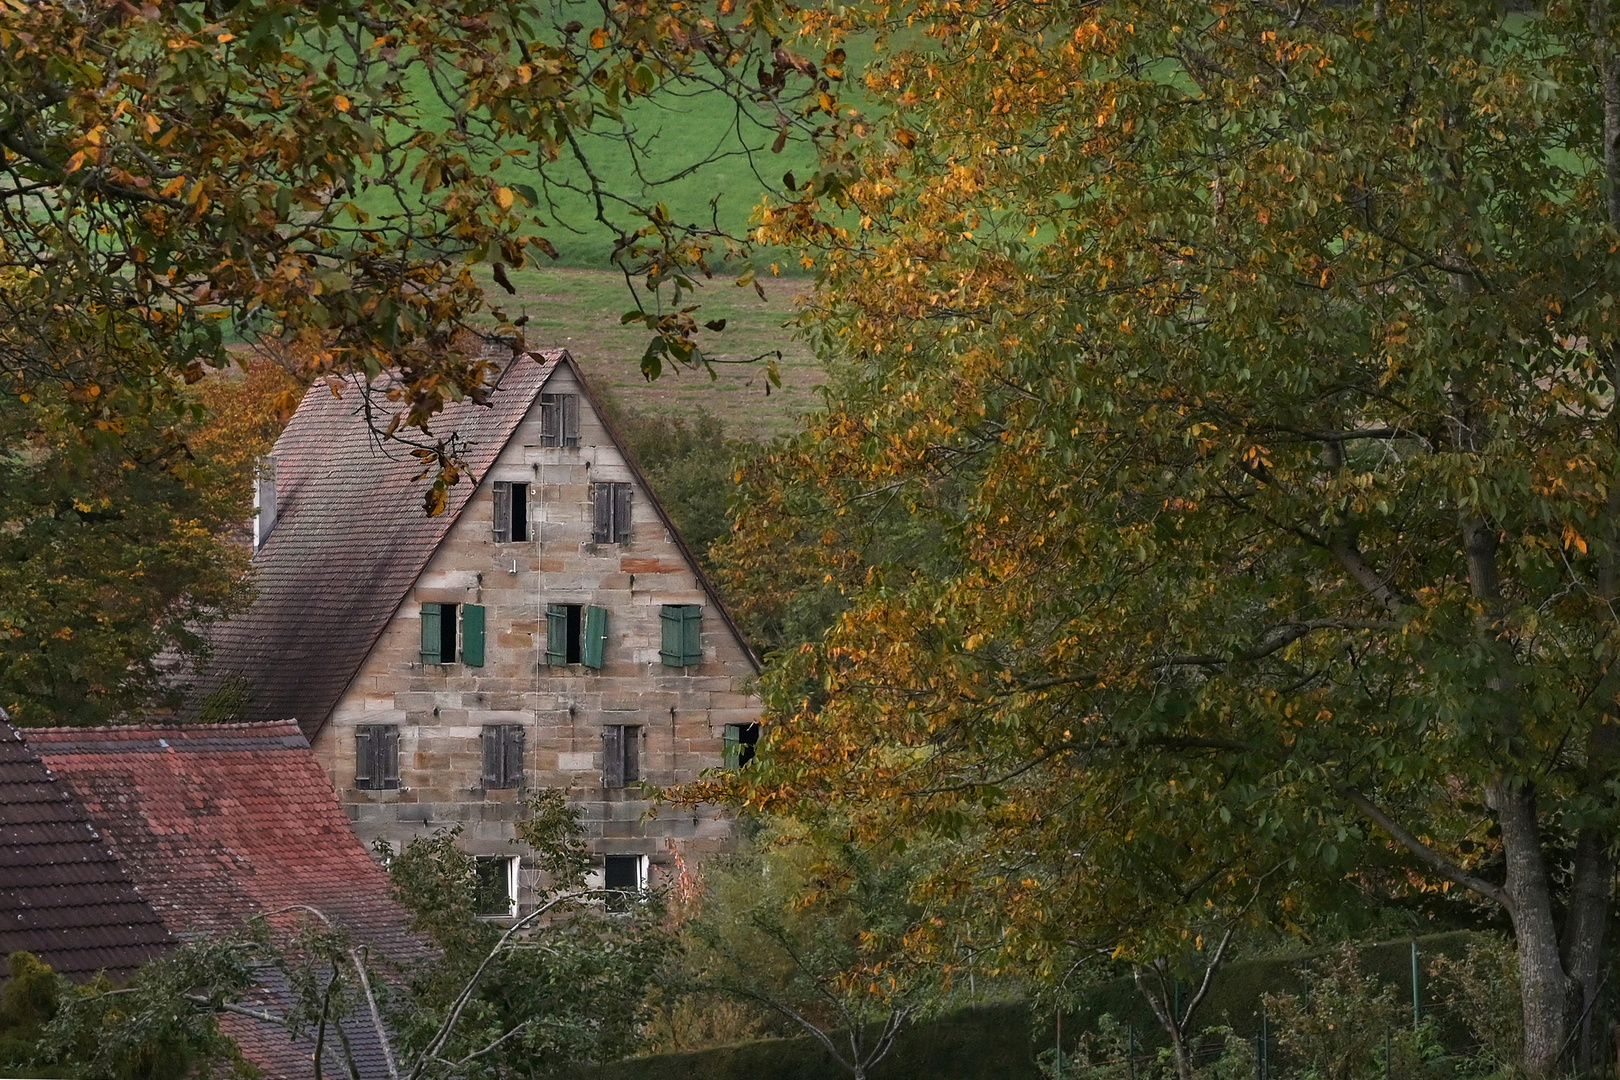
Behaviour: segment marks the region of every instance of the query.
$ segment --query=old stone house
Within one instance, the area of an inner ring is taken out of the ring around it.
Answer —
[[[455,824],[507,912],[519,912],[540,881],[510,842],[528,790],[559,787],[582,812],[599,883],[616,889],[641,887],[673,872],[678,858],[699,859],[723,845],[729,822],[716,808],[665,810],[653,818],[645,787],[677,784],[751,755],[761,705],[750,688],[758,663],[566,352],[554,351],[514,357],[483,402],[459,401],[434,421],[434,436],[454,435],[466,472],[439,517],[423,514],[423,463],[396,444],[379,441],[365,420],[363,385],[319,383],[309,391],[276,446],[262,481],[254,562],[259,595],[249,611],[211,629],[212,659],[193,685],[188,712],[199,719],[297,719],[364,842],[386,841],[397,849],[414,836]]]

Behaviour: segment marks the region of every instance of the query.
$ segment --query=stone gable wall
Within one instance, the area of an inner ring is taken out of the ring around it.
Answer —
[[[654,884],[674,872],[676,856],[696,862],[724,845],[730,824],[716,808],[665,810],[654,820],[642,820],[650,805],[635,787],[609,790],[603,786],[603,727],[620,724],[641,726],[641,779],[658,787],[687,781],[722,763],[724,725],[757,722],[761,703],[750,690],[754,669],[590,406],[568,369],[559,367],[544,391],[580,394],[580,447],[541,447],[539,399],[499,457],[392,620],[313,745],[365,844],[384,839],[398,849],[412,837],[452,823],[464,825],[463,848],[476,855],[517,855],[510,841],[523,794],[536,787],[561,787],[581,810],[593,853],[648,855]],[[420,658],[420,605],[425,602],[482,604],[486,610],[485,665],[424,665]],[[597,605],[609,612],[603,669],[546,666],[546,606],[551,603]],[[399,790],[362,790],[355,786],[355,727],[360,724],[399,724]],[[524,789],[483,790],[481,730],[490,724],[522,724],[526,731]],[[703,604],[702,664],[678,670],[660,663],[663,604]],[[591,482],[632,482],[631,542],[623,545],[592,543]],[[493,541],[494,483],[498,481],[529,483],[529,541],[497,544]],[[538,881],[526,865],[520,872],[522,903]]]

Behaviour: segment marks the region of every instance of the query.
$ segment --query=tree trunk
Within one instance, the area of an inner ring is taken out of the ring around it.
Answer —
[[[1524,1069],[1531,1078],[1556,1074],[1569,1032],[1572,982],[1564,968],[1554,916],[1549,879],[1542,853],[1534,788],[1522,783],[1501,780],[1491,785],[1487,795],[1500,824],[1506,865],[1504,889],[1508,899],[1520,966],[1524,1032]]]

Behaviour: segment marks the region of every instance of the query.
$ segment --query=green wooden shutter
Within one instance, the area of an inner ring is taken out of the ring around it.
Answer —
[[[741,742],[740,737],[740,725],[726,724],[723,730],[724,745],[723,756],[723,764],[726,769],[736,769],[740,767]]]
[[[462,662],[469,666],[482,667],[485,662],[485,609],[482,605],[462,604],[462,639],[461,646]]]
[[[683,632],[682,605],[662,605],[661,610],[661,626],[662,634],[660,656],[662,663],[667,666],[679,667],[683,666],[682,636]]]
[[[547,639],[546,654],[547,664],[551,666],[565,666],[567,659],[567,610],[565,606],[551,603],[547,608]]]
[[[440,656],[442,634],[441,629],[442,605],[437,603],[423,603],[421,607],[421,661],[425,664],[439,664],[447,661]]]
[[[603,667],[607,630],[607,609],[596,606],[591,606],[586,609],[586,618],[582,654],[582,661],[585,666],[599,670]]]
[[[683,666],[696,665],[702,663],[702,607],[698,605],[685,605],[682,614],[682,644]]]

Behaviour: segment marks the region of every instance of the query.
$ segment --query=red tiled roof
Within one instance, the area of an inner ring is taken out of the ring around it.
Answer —
[[[204,725],[29,729],[27,739],[49,767],[65,783],[171,932],[215,935],[237,929],[254,916],[307,904],[344,928],[350,938],[400,962],[425,955],[419,939],[407,930],[408,913],[394,901],[386,874],[360,844],[323,771],[293,721]]]
[[[103,971],[116,981],[127,980],[139,965],[166,950],[173,941],[155,911],[145,902],[112,852],[58,778],[52,774],[0,712],[0,958],[21,949],[33,953],[60,973],[80,981]]]
[[[565,353],[558,350],[520,355],[507,367],[484,407],[468,398],[450,405],[434,421],[435,432],[457,434],[468,473],[450,490],[446,512],[431,518],[422,511],[422,464],[401,445],[380,442],[360,413],[364,397],[357,382],[337,398],[324,381],[310,389],[274,448],[278,518],[270,535],[253,559],[258,596],[249,611],[207,630],[213,658],[192,683],[187,708],[196,717],[211,693],[243,701],[231,711],[242,720],[269,720],[295,716],[310,739],[320,729],[409,590]]]

